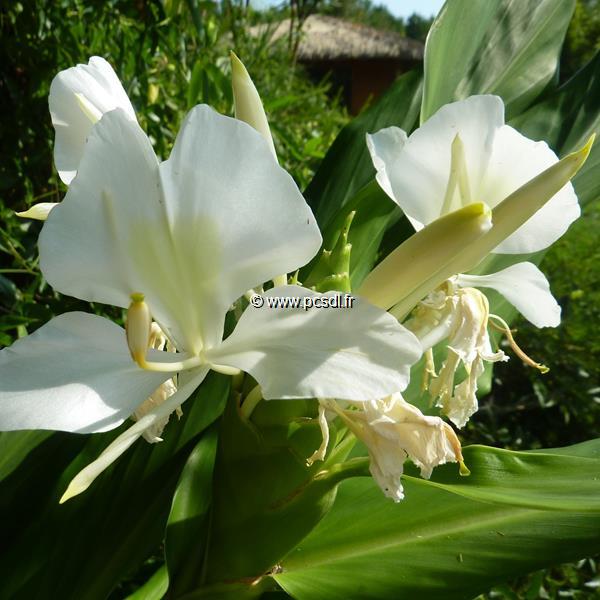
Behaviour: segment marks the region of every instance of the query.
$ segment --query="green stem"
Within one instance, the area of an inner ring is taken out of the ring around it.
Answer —
[[[368,457],[357,457],[344,462],[335,464],[329,468],[318,473],[314,476],[314,481],[325,482],[331,484],[335,484],[352,477],[371,477],[369,468],[370,460]]]
[[[241,406],[240,411],[242,416],[247,420],[249,419],[251,415],[255,408],[262,399],[262,391],[259,385],[256,385],[248,394],[244,400]]]

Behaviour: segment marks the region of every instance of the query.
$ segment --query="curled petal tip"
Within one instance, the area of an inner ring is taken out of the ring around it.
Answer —
[[[571,162],[575,164],[571,177],[573,177],[581,168],[585,163],[591,151],[593,145],[595,141],[596,134],[592,133],[585,144],[580,149],[573,152],[563,159],[566,161],[570,160]]]
[[[462,459],[459,463],[459,472],[460,476],[468,476],[472,473],[470,471]]]
[[[45,221],[53,208],[59,204],[57,203],[39,203],[32,206],[25,211],[15,212],[16,215],[22,218],[28,218],[38,220]]]
[[[69,485],[59,500],[59,504],[63,504],[72,498],[80,494],[86,490],[89,486],[89,484],[83,484],[77,481],[77,476]]]

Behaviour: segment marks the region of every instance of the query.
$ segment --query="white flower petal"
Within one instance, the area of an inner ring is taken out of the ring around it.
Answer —
[[[167,210],[176,241],[193,271],[193,300],[207,312],[206,321],[218,322],[212,336],[205,332],[206,346],[212,346],[221,340],[223,315],[229,306],[246,291],[281,274],[293,271],[307,263],[319,249],[322,239],[313,215],[290,175],[279,166],[264,138],[246,123],[220,115],[207,106],[197,106],[188,115],[177,138],[171,156],[160,168],[167,204]]]
[[[59,503],[64,503],[69,499],[85,491],[98,476],[125,452],[129,447],[147,431],[152,429],[156,424],[161,422],[186,401],[207,375],[209,369],[203,367],[194,371],[193,376],[188,378],[185,384],[181,388],[152,411],[147,413],[132,426],[119,436],[101,453],[99,457],[76,475],[61,498]]]
[[[462,101],[445,105],[409,137],[398,151],[386,148],[386,153],[377,156],[383,162],[395,200],[409,218],[417,230],[440,217],[450,173],[452,142],[458,132],[463,144],[473,199],[491,205],[487,198],[481,198],[475,193],[485,172],[492,150],[494,135],[504,122],[504,108],[501,99],[495,96],[473,96]],[[375,164],[377,170],[381,172],[381,165]]]
[[[496,290],[504,297],[526,318],[537,327],[557,327],[560,323],[561,308],[550,292],[549,284],[545,276],[533,263],[523,262],[511,266],[495,273],[481,276],[460,274],[457,278],[457,283],[464,287],[489,288]]]
[[[501,98],[494,96],[473,96],[464,100],[444,106],[409,137],[406,141],[396,133],[395,143],[389,128],[370,137],[368,143],[381,187],[398,203],[417,230],[441,216],[445,212],[468,202],[483,202],[493,208],[522,186],[559,160],[544,142],[534,142],[504,123],[504,108]],[[571,183],[565,186],[519,229],[494,249],[497,253],[531,253],[545,248],[558,239],[581,213]],[[456,167],[464,163],[464,169],[457,170],[467,177],[458,176],[458,180],[468,187],[468,198],[460,197],[459,184],[444,207],[450,174],[453,142],[458,142],[455,149]]]
[[[61,292],[84,300],[129,307],[131,293],[143,293],[156,320],[167,327],[179,342],[185,341],[184,333],[175,320],[179,316],[189,325],[191,335],[198,334],[194,327],[195,299],[188,296],[180,286],[181,258],[173,244],[160,188],[158,162],[148,139],[137,123],[129,121],[121,109],[106,113],[90,134],[85,154],[79,167],[78,177],[73,181],[63,202],[53,209],[43,227],[39,240],[41,270],[50,284]],[[191,349],[181,342],[182,349]]]
[[[557,162],[558,158],[545,142],[538,142],[528,139],[510,126],[505,125],[498,130],[495,137],[493,153],[486,174],[479,191],[480,198],[493,208],[523,185]],[[568,183],[547,202],[540,210],[515,232],[493,250],[497,253],[522,254],[535,252],[547,248],[564,234],[572,222],[580,216],[580,208],[572,183]]]
[[[50,212],[59,203],[37,203],[25,211],[17,212],[15,214],[20,217],[27,218],[44,221],[46,220]]]
[[[246,123],[220,116],[206,106],[196,108],[188,115],[169,161],[159,166],[147,136],[118,109],[106,114],[92,131],[78,174],[62,204],[53,210],[40,235],[41,269],[48,280],[57,290],[79,298],[127,307],[132,293],[142,293],[155,319],[173,335],[180,348],[194,353],[221,340],[225,313],[233,302],[247,290],[282,273],[294,270],[309,261],[321,245],[321,237],[312,213],[289,175],[278,166],[261,136]]]
[[[368,149],[374,166],[376,170],[376,180],[390,198],[395,199],[394,193],[390,179],[390,173],[393,173],[396,160],[399,156],[408,138],[406,132],[399,127],[391,126],[393,127],[384,128],[373,134],[367,134],[366,139]]]
[[[52,121],[56,131],[56,136],[54,152],[55,163],[61,179],[67,184],[75,177],[87,137],[96,120],[104,113],[117,108],[123,109],[128,119],[136,121],[135,112],[128,97],[110,64],[102,58],[97,56],[90,58],[88,65],[82,64],[60,72],[52,81],[49,98],[49,104]]]
[[[56,317],[32,334],[0,352],[0,430],[41,429],[61,430],[86,433],[110,430],[124,421],[165,379],[170,377],[169,373],[153,373],[141,370],[130,357],[123,329],[106,319],[86,313],[74,312]]]
[[[249,373],[260,383],[265,399],[278,398],[332,397],[349,400],[364,400],[387,395],[405,388],[408,382],[410,366],[420,357],[420,345],[415,337],[399,324],[392,316],[356,297],[353,308],[312,308],[306,311],[300,308],[269,308],[266,301],[262,308],[247,307],[232,335],[207,355],[208,361],[237,367]],[[295,286],[273,288],[265,297],[331,297],[337,293],[320,294]]]

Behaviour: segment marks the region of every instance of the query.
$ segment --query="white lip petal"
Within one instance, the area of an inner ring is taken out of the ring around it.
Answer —
[[[491,156],[494,134],[504,123],[504,108],[501,99],[495,96],[473,96],[465,100],[444,106],[409,137],[405,144],[399,139],[396,150],[388,146],[383,153],[376,152],[381,162],[374,161],[376,169],[381,173],[383,163],[393,195],[392,196],[417,229],[440,217],[450,173],[451,145],[458,132],[463,143],[471,186],[475,190],[479,185]],[[480,198],[475,193],[472,200],[489,204],[488,198]]]
[[[561,308],[551,293],[548,281],[544,275],[534,264],[527,262],[521,262],[492,274],[479,276],[462,274],[457,277],[457,283],[464,287],[489,288],[496,290],[504,297],[527,319],[537,327],[557,327],[560,323]]]
[[[505,126],[497,131],[494,143],[494,148],[488,169],[480,190],[480,196],[490,199],[488,204],[493,208],[523,185],[557,162],[558,158],[545,142],[536,142],[527,138],[511,127]],[[572,183],[568,183],[523,225],[494,249],[494,253],[519,254],[528,254],[547,248],[564,234],[572,222],[580,216],[580,208]]]
[[[376,178],[378,183],[388,196],[398,203],[390,179],[396,168],[396,161],[400,159],[401,152],[408,138],[406,132],[398,127],[394,126],[382,129],[375,133],[371,134],[367,134],[366,139],[368,149],[374,166],[376,170]]]
[[[78,175],[63,202],[52,211],[40,235],[40,257],[43,274],[55,288],[74,297],[127,307],[132,293],[142,293],[155,319],[169,330],[182,350],[196,353],[221,341],[225,314],[232,303],[249,289],[280,274],[295,270],[310,260],[320,246],[321,237],[313,215],[290,176],[278,166],[262,136],[245,123],[218,115],[205,105],[194,109],[188,116],[177,139],[170,159],[159,167],[148,137],[118,109],[105,114],[91,132]]]
[[[61,498],[59,503],[62,503],[86,490],[97,477],[116,460],[136,441],[149,429],[169,415],[186,401],[194,391],[202,382],[208,372],[208,368],[202,368],[195,371],[194,375],[171,396],[156,408],[145,415],[116,439],[101,453],[99,457],[76,475]]]
[[[128,97],[110,64],[102,58],[97,56],[90,58],[88,65],[82,64],[60,72],[52,81],[49,98],[49,104],[52,121],[56,131],[54,154],[55,163],[60,176],[64,183],[70,184],[76,173],[80,162],[87,137],[95,122],[89,115],[97,116],[116,108],[123,109],[128,119],[136,121],[135,112]],[[83,110],[86,105],[89,110]]]
[[[43,429],[89,433],[109,430],[121,424],[171,374],[142,371],[132,360],[127,349],[124,330],[106,319],[86,313],[74,312],[56,317],[32,334],[0,352],[0,430]]]
[[[278,165],[263,137],[246,123],[220,115],[207,106],[197,106],[188,115],[177,138],[170,158],[160,166],[161,178],[167,201],[166,206],[175,240],[187,262],[183,266],[188,272],[188,287],[180,292],[189,293],[203,313],[202,323],[213,323],[212,329],[204,331],[205,345],[209,347],[220,342],[224,315],[228,307],[246,291],[280,274],[293,271],[307,263],[319,249],[322,239],[313,214],[289,174]]]
[[[408,382],[410,366],[420,357],[420,345],[415,337],[398,323],[392,316],[356,297],[353,308],[312,308],[307,311],[297,308],[269,308],[266,302],[261,309],[250,306],[246,309],[233,333],[218,347],[212,349],[207,357],[211,362],[233,366],[248,372],[260,383],[265,399],[278,398],[333,397],[348,400],[364,400],[382,397],[405,388]],[[337,294],[332,292],[323,295],[297,286],[287,286],[274,289],[264,296],[304,297],[327,297]]]

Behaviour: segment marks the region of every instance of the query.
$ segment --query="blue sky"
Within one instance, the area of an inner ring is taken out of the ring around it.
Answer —
[[[406,18],[415,12],[425,17],[435,16],[439,11],[445,0],[373,0],[373,4],[382,4],[388,8],[393,15]],[[252,5],[258,7],[268,5],[274,5],[279,4],[281,0],[252,0]]]
[[[421,15],[427,17],[437,14],[444,3],[444,0],[374,0],[374,4],[383,4],[396,16],[407,17],[416,12]]]

